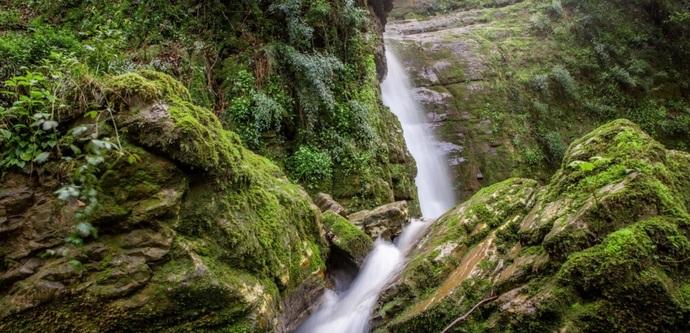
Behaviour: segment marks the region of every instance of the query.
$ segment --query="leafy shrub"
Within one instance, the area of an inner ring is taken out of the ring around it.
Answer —
[[[545,74],[539,74],[532,77],[532,78],[529,83],[532,89],[541,94],[545,96],[549,95],[549,76]]]
[[[526,163],[531,166],[539,166],[546,159],[541,149],[529,148],[523,152],[523,157]]]
[[[58,97],[54,95],[53,89],[48,78],[41,73],[28,71],[24,75],[14,77],[3,84],[9,89],[5,95],[14,101],[11,107],[7,108],[0,107],[0,115],[2,139],[1,143],[3,148],[0,154],[0,168],[17,168],[22,169],[28,166],[32,169],[35,162],[41,164],[47,161],[54,152],[54,148],[60,144],[57,128],[59,124],[56,117],[58,112],[52,107],[58,103]]]
[[[585,111],[589,114],[599,117],[603,119],[610,119],[615,117],[616,112],[615,108],[601,102],[595,100],[589,99],[585,101],[584,106]]]
[[[374,144],[373,140],[375,139],[376,134],[374,130],[371,126],[371,119],[369,119],[370,111],[361,103],[355,100],[349,102],[349,112],[351,119],[350,127],[352,130],[353,137],[359,142],[365,146],[370,146]]]
[[[31,174],[36,172],[37,167],[49,161],[68,161],[72,172],[69,183],[58,189],[55,193],[60,200],[67,201],[80,200],[84,205],[76,213],[75,217],[79,222],[75,227],[74,233],[68,237],[67,242],[77,245],[81,244],[82,238],[98,235],[95,230],[86,220],[97,206],[100,167],[111,157],[118,158],[124,156],[116,127],[114,137],[103,136],[100,127],[105,117],[114,117],[109,107],[88,112],[83,116],[95,120],[90,130],[85,123],[68,129],[70,117],[84,110],[73,110],[84,106],[72,104],[69,99],[81,86],[82,76],[87,75],[85,67],[74,59],[58,54],[52,54],[37,71],[25,71],[23,75],[16,76],[4,82],[6,90],[1,93],[11,102],[9,107],[0,106],[0,170],[20,169]],[[117,155],[111,155],[111,151],[118,151]],[[128,156],[128,161],[132,161],[133,156]]]
[[[287,66],[294,75],[296,79],[295,85],[300,109],[303,111],[300,115],[300,121],[304,130],[311,131],[320,117],[320,110],[332,111],[335,103],[335,99],[333,91],[337,74],[344,69],[343,63],[337,58],[333,56],[320,54],[307,54],[301,53],[291,47],[287,46],[283,48],[283,53]]]
[[[239,134],[245,144],[252,149],[257,150],[263,147],[263,143],[261,139],[262,134],[269,131],[273,131],[280,132],[282,121],[287,113],[283,106],[267,94],[259,90],[255,86],[255,80],[253,75],[244,69],[240,69],[235,73],[230,81],[231,88],[229,92],[232,96],[228,107],[225,111],[224,116],[225,122]]]
[[[564,92],[566,96],[573,97],[577,97],[577,91],[576,82],[573,78],[568,70],[562,66],[558,65],[558,66],[553,67],[550,77],[559,85],[560,89]]]
[[[537,33],[544,35],[551,32],[552,30],[550,23],[551,23],[549,19],[546,15],[540,14],[535,14],[529,18],[530,28]]]
[[[269,11],[282,14],[286,22],[287,28],[289,44],[299,48],[306,48],[310,46],[314,33],[314,29],[306,23],[301,14],[302,14],[303,5],[302,0],[281,0],[274,3],[269,7]],[[312,15],[320,13],[322,8],[317,8],[312,14]]]
[[[536,113],[541,119],[545,119],[549,114],[549,106],[546,104],[539,101],[534,101],[533,104],[533,108]]]
[[[552,164],[556,164],[560,163],[564,156],[567,146],[561,136],[559,132],[547,132],[543,137],[543,142],[545,146],[548,159]]]
[[[59,31],[47,26],[37,25],[32,28],[32,33],[28,35],[16,33],[9,33],[5,35],[0,35],[0,59],[2,59],[0,66],[0,80],[6,80],[13,76],[21,74],[20,68],[24,66],[38,65],[40,61],[49,57],[51,53],[74,54],[83,51],[82,44],[71,34],[63,31]]]
[[[611,78],[621,85],[627,88],[633,88],[637,87],[637,82],[633,76],[625,69],[619,66],[615,66],[609,70],[606,74],[606,76]]]
[[[287,164],[289,173],[295,181],[306,183],[308,188],[314,190],[327,186],[331,178],[333,173],[332,169],[333,165],[331,158],[329,154],[311,146],[301,146],[289,159]]]
[[[564,14],[564,9],[561,0],[552,0],[551,4],[547,9],[548,14],[553,17],[558,18],[563,16]]]

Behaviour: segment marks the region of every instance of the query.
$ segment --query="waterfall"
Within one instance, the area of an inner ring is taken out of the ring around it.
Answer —
[[[402,125],[405,142],[416,162],[418,171],[416,179],[419,200],[423,217],[427,219],[436,219],[455,205],[455,194],[446,156],[439,147],[438,143],[435,139],[424,110],[414,98],[414,94],[410,80],[401,63],[388,47],[386,53],[388,68],[388,75],[382,84],[382,94],[384,102],[398,118]]]
[[[328,290],[323,297],[323,302],[318,310],[298,329],[298,333],[361,333],[369,331],[369,319],[380,292],[396,275],[402,269],[407,254],[430,223],[415,220],[410,223],[393,244],[380,239],[376,241],[374,248],[365,260],[359,273],[347,290],[339,294],[334,291]],[[434,220],[452,207],[455,200],[447,159],[439,148],[425,115],[423,108],[415,101],[411,83],[401,63],[392,52],[387,51],[388,75],[382,84],[383,101],[399,119],[402,125],[404,137],[409,150],[416,162],[418,170],[416,182],[422,215],[426,220]]]

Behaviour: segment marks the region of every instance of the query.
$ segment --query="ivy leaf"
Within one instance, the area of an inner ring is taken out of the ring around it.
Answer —
[[[86,162],[90,164],[96,166],[104,162],[104,158],[101,156],[86,156]]]
[[[12,132],[8,130],[4,129],[0,129],[0,133],[4,138],[5,139],[10,139],[12,136]]]
[[[20,159],[27,162],[32,160],[33,154],[33,152],[31,151],[24,151],[19,155]]]
[[[35,162],[39,163],[43,163],[47,161],[50,156],[50,153],[48,152],[43,152],[39,154],[32,160]]]
[[[75,228],[79,235],[83,238],[85,238],[91,236],[97,237],[97,230],[92,224],[84,222],[77,224]]]
[[[81,154],[82,150],[78,147],[72,144],[73,145],[69,145],[69,147],[75,155],[77,155]]]
[[[48,120],[42,123],[42,129],[46,131],[53,129],[58,127],[59,123],[56,121],[52,120]]]
[[[80,193],[79,189],[77,186],[73,185],[69,185],[61,188],[54,192],[58,196],[58,199],[65,201],[67,201],[73,198],[75,198],[79,197]]]
[[[87,131],[87,127],[85,126],[79,126],[72,129],[71,130],[72,135],[76,137],[78,137],[80,136]]]

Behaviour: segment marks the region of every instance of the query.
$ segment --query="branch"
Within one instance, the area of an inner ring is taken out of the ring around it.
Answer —
[[[455,320],[444,329],[441,333],[447,333],[452,327],[468,318],[472,313],[475,310],[479,307],[484,304],[492,301],[499,297],[497,296],[491,296],[479,302],[466,313],[460,317]]]

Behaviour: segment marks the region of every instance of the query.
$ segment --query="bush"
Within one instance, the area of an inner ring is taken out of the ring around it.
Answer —
[[[549,95],[549,79],[548,75],[542,74],[538,74],[533,77],[530,81],[530,85],[532,89],[541,94],[545,96]]]
[[[539,166],[545,159],[545,157],[541,149],[529,148],[525,150],[523,154],[524,160],[528,165],[533,166]]]
[[[284,60],[287,66],[294,75],[296,80],[294,83],[298,98],[299,106],[303,112],[301,116],[302,128],[308,131],[313,129],[320,115],[320,110],[332,111],[335,103],[335,99],[333,90],[337,75],[343,71],[344,67],[343,63],[337,58],[330,55],[318,54],[309,54],[301,53],[289,46],[282,47]]]
[[[558,65],[553,68],[551,72],[551,77],[559,86],[564,94],[569,97],[577,97],[577,91],[576,82],[573,78],[568,70],[562,66]]]
[[[309,146],[301,146],[298,151],[293,154],[288,160],[288,172],[295,181],[304,183],[309,189],[314,190],[327,187],[332,176],[332,168],[333,164],[329,154],[316,148]]]
[[[629,88],[633,88],[637,87],[637,82],[627,70],[619,66],[616,66],[606,73],[606,77],[607,76],[611,78],[624,87]]]
[[[534,14],[530,19],[530,28],[534,31],[540,34],[546,34],[552,31],[550,24],[550,21],[548,17],[542,14]]]
[[[547,8],[547,13],[552,17],[558,18],[563,16],[564,14],[564,9],[561,0],[552,0],[552,1],[551,5]]]
[[[557,164],[561,162],[565,154],[567,147],[560,133],[556,132],[549,132],[543,136],[543,142],[545,146],[548,159],[552,164]]]
[[[271,131],[279,132],[281,128],[281,123],[287,112],[282,105],[267,94],[255,88],[255,81],[254,76],[245,69],[237,70],[234,76],[230,81],[231,87],[230,92],[231,96],[229,105],[224,114],[224,119],[227,124],[240,135],[245,145],[254,150],[259,150],[264,144],[261,139],[262,134]]]

